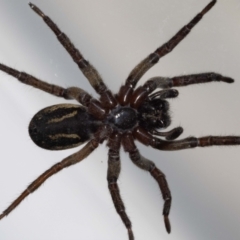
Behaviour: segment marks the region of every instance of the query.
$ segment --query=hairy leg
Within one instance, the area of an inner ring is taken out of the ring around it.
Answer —
[[[122,220],[128,231],[129,239],[130,240],[134,240],[134,236],[132,230],[132,225],[130,220],[126,213],[124,204],[120,195],[120,192],[118,187],[117,180],[119,176],[121,167],[120,166],[120,162],[119,151],[121,144],[121,137],[118,133],[114,133],[110,136],[108,144],[109,148],[108,169],[107,176],[108,186],[114,205],[117,212],[120,216]]]
[[[135,144],[134,145],[134,140],[132,136],[129,134],[124,134],[123,136],[122,143],[123,141],[124,150],[129,153],[130,158],[136,166],[137,166],[142,169],[150,172],[150,173],[157,182],[160,188],[164,202],[163,213],[165,226],[168,233],[170,233],[171,229],[170,222],[168,216],[170,211],[172,196],[171,198],[171,193],[168,186],[165,175],[157,168],[153,162],[141,156]]]
[[[163,142],[159,139],[155,138],[152,138],[152,140],[150,144],[153,148],[156,148],[160,150],[165,150],[170,151],[186,149],[190,148],[201,147],[221,145],[223,146],[232,145],[240,145],[240,137],[234,136],[205,136],[200,138],[192,137],[186,138],[181,140],[169,142]]]
[[[168,88],[184,86],[195,84],[204,83],[216,81],[220,82],[233,83],[234,81],[232,78],[226,77],[219,74],[210,72],[211,73],[204,73],[188,75],[178,76],[172,78],[162,77],[156,77],[152,78],[145,83],[144,85],[139,87],[134,91],[130,100],[130,103],[132,107],[137,108],[144,102],[147,97],[154,97],[162,94],[161,91],[151,94],[151,93],[158,88],[163,88],[165,92],[163,92],[163,98],[175,97],[178,95],[178,91],[174,89],[170,89]],[[151,95],[149,96],[150,93]]]
[[[219,74],[211,72],[207,72],[209,73],[205,73],[186,75],[178,76],[170,78],[159,77],[155,77],[148,80],[144,85],[145,89],[146,88],[151,86],[151,90],[153,87],[154,91],[157,88],[168,88],[185,86],[189,85],[194,84],[206,83],[215,81],[219,82],[232,83],[235,81],[233,79],[229,77],[223,76]]]
[[[160,58],[164,56],[170,52],[188,35],[191,30],[202,18],[214,5],[216,2],[216,0],[213,0],[198,14],[186,25],[179,30],[171,39],[160,47],[154,52],[152,53],[146,58],[139,63],[130,73],[126,81],[125,85],[128,85],[133,87],[134,88],[139,80],[143,75],[146,72],[159,61]]]
[[[17,70],[0,63],[0,70],[16,78],[22,83],[29,85],[33,87],[41,90],[55,96],[60,97],[67,99],[74,99],[76,100],[85,106],[87,105],[92,98],[87,92],[80,88],[74,87],[67,88],[63,88],[63,87],[45,82],[31,75],[24,72],[20,72]]]
[[[134,137],[139,141],[145,145],[149,146],[149,145],[156,149],[163,150],[172,151],[185,149],[198,147],[217,146],[221,145],[222,146],[236,145],[240,145],[240,136],[206,136],[198,138],[194,137],[189,137],[181,140],[173,141],[167,141],[154,137],[142,128],[138,127],[134,132]]]
[[[36,190],[50,177],[55,174],[59,172],[63,169],[70,166],[80,162],[81,161],[91,154],[98,146],[110,133],[108,128],[103,126],[95,135],[95,138],[94,138],[87,143],[81,150],[76,153],[73,154],[64,159],[60,162],[55,164],[36,179],[20,194],[20,196],[15,199],[12,204],[11,204],[4,210],[0,216],[0,220],[4,217],[6,216],[20,204],[28,195],[32,193]]]
[[[59,41],[69,54],[82,72],[88,80],[89,82],[98,94],[105,100],[106,98],[109,99],[114,102],[114,98],[113,97],[111,91],[108,90],[101,77],[97,70],[87,61],[79,51],[73,44],[70,40],[65,33],[63,33],[53,21],[47,16],[35,5],[31,3],[29,3],[30,7],[38,14],[53,32],[56,36]],[[112,103],[111,107],[116,103]]]

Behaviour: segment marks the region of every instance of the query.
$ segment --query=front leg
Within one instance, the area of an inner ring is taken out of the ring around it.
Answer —
[[[134,131],[134,137],[139,141],[145,145],[161,150],[172,151],[186,149],[198,147],[217,146],[223,146],[240,145],[240,136],[206,136],[198,138],[194,137],[189,137],[181,140],[173,141],[167,141],[154,137],[143,129],[139,127]]]
[[[219,74],[211,72],[208,73],[204,73],[188,75],[178,76],[172,78],[164,77],[154,77],[148,80],[144,85],[139,87],[133,92],[130,103],[132,107],[137,108],[144,102],[147,97],[150,97],[150,99],[154,97],[168,98],[177,97],[178,93],[177,90],[168,88],[186,86],[188,85],[211,82],[216,81],[221,82],[232,83],[235,81],[231,78]],[[150,95],[153,91],[157,89],[157,88],[161,88],[165,89],[157,92],[151,95]],[[122,88],[125,87],[124,85]]]
[[[234,81],[233,79],[229,77],[223,76],[220,74],[212,72],[206,72],[208,73],[203,73],[187,75],[177,76],[171,78],[165,77],[154,77],[150,79],[144,84],[144,88],[147,89],[147,88],[151,88],[151,92],[157,88],[164,88],[162,89],[168,88],[185,86],[194,84],[207,83],[216,81],[217,82],[233,83]]]
[[[132,88],[136,88],[135,87],[141,77],[153,66],[158,62],[160,58],[161,58],[173,50],[190,32],[193,28],[202,18],[215,4],[217,0],[213,0],[199,13],[187,24],[178,31],[172,38],[157,49],[146,58],[139,63],[130,73],[126,81],[125,85],[130,86],[132,86]]]

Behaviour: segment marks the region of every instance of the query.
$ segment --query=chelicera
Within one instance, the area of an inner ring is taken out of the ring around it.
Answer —
[[[134,240],[131,222],[126,212],[120,193],[117,182],[120,172],[120,159],[119,152],[121,145],[136,166],[149,172],[158,184],[164,201],[163,212],[164,221],[167,232],[171,231],[169,215],[172,197],[164,174],[156,166],[153,162],[141,155],[135,144],[135,140],[159,150],[172,151],[191,148],[218,145],[240,145],[240,136],[218,136],[190,137],[176,141],[183,131],[182,127],[176,127],[168,131],[162,130],[170,126],[169,105],[166,99],[178,97],[178,91],[172,88],[193,84],[204,83],[215,81],[229,83],[233,83],[233,79],[213,72],[180,76],[170,78],[162,77],[154,77],[150,79],[142,86],[135,88],[140,78],[164,56],[173,50],[188,34],[191,30],[214,5],[217,1],[213,0],[186,25],[182,28],[167,42],[157,49],[138,64],[130,73],[124,84],[117,94],[113,94],[107,87],[97,71],[83,56],[75,47],[68,38],[49,17],[44,14],[38,7],[31,3],[29,5],[44,21],[56,36],[58,40],[67,51],[94,89],[100,96],[99,100],[95,99],[81,88],[76,87],[64,88],[44,82],[28,74],[1,64],[0,69],[18,79],[19,81],[61,98],[68,99],[74,99],[80,104],[63,104],[47,107],[38,112],[32,119],[29,125],[29,133],[32,139],[39,147],[52,150],[68,149],[86,143],[80,150],[64,159],[50,168],[32,182],[13,203],[2,212],[0,219],[4,218],[22,202],[28,195],[36,190],[50,177],[65,168],[80,162],[87,157],[102,143],[106,140],[108,148],[108,167],[107,178],[109,190],[116,210],[125,226],[128,232],[129,240]]]

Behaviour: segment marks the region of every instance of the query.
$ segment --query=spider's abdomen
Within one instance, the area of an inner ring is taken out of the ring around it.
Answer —
[[[123,131],[132,129],[137,123],[137,111],[134,109],[130,107],[125,107],[119,106],[117,107],[111,111],[107,119],[110,124],[118,130]]]
[[[34,143],[40,147],[51,150],[59,150],[71,148],[79,145],[83,143],[91,138],[92,133],[96,132],[99,125],[95,118],[87,113],[84,107],[78,105],[68,104],[61,104],[57,105],[54,105],[43,109],[36,114],[32,119],[29,125],[29,132],[30,136]]]

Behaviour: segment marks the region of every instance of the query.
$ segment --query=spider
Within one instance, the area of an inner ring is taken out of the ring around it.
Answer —
[[[106,140],[108,148],[108,167],[107,176],[108,186],[115,208],[127,230],[129,240],[134,240],[131,222],[126,212],[120,193],[117,182],[120,172],[120,159],[119,152],[121,145],[136,166],[150,173],[158,184],[164,201],[163,215],[166,231],[170,234],[171,228],[169,219],[172,197],[164,173],[150,160],[141,155],[135,144],[135,140],[159,150],[170,151],[199,147],[218,145],[240,145],[240,136],[218,136],[190,137],[180,140],[176,140],[183,132],[183,127],[176,127],[168,131],[161,131],[171,125],[167,98],[176,98],[179,92],[172,88],[215,81],[229,83],[235,82],[232,78],[211,72],[171,77],[154,77],[150,79],[142,86],[135,88],[140,78],[164,56],[173,50],[188,34],[191,30],[214,5],[217,1],[213,0],[186,25],[182,28],[169,40],[139,63],[130,73],[126,81],[117,94],[112,94],[103,81],[96,69],[88,62],[65,34],[59,29],[57,25],[34,4],[29,3],[32,10],[40,16],[56,36],[58,40],[67,51],[94,89],[100,96],[99,100],[95,99],[81,88],[75,87],[65,88],[44,82],[33,76],[1,64],[0,69],[16,78],[21,82],[61,98],[74,99],[81,104],[61,104],[48,107],[41,110],[33,117],[29,125],[29,134],[35,144],[42,148],[52,150],[58,150],[72,148],[86,143],[83,148],[54,165],[33,181],[0,215],[0,220],[6,216],[20,204],[28,195],[36,190],[50,177],[65,168],[80,162],[87,157],[102,143]]]

